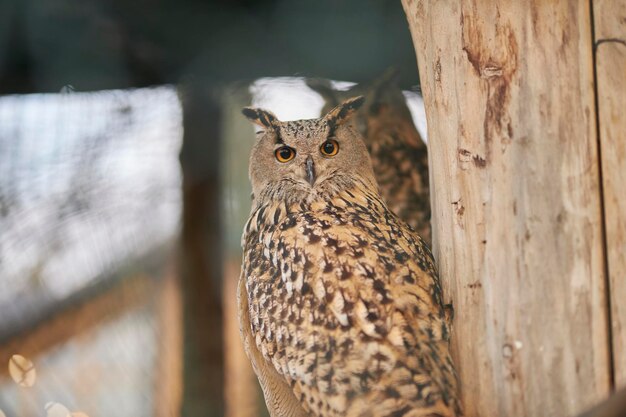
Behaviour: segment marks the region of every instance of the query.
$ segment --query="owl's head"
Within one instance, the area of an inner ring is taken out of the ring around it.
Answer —
[[[242,113],[254,123],[261,127],[252,150],[249,166],[249,173],[254,197],[286,200],[296,202],[314,198],[320,195],[331,195],[345,189],[352,188],[357,180],[376,187],[368,152],[359,133],[351,127],[348,121],[363,103],[364,97],[356,97],[347,100],[333,108],[323,118],[282,122],[270,112],[262,109],[252,108],[245,108]]]

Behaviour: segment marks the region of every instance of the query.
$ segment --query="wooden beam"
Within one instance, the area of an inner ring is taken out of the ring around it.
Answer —
[[[596,66],[599,133],[601,154],[602,175],[610,297],[613,359],[615,383],[617,387],[626,387],[626,302],[626,223],[626,200],[625,196],[626,184],[626,0],[593,0]]]
[[[178,268],[174,262],[170,262],[159,290],[157,301],[157,306],[159,326],[159,338],[161,342],[158,347],[159,351],[157,365],[158,369],[156,381],[154,381],[155,393],[154,397],[156,417],[176,417],[180,415],[183,387],[183,342],[182,319],[182,298],[179,278],[176,273]]]
[[[183,393],[181,415],[188,417],[220,417],[224,415],[224,374],[222,280],[222,253],[220,222],[220,190],[219,159],[221,144],[221,107],[215,89],[200,79],[190,79],[189,84],[181,85],[179,90],[183,107],[183,124],[184,134],[180,157],[183,179],[182,189],[183,205],[180,257],[180,269],[184,332]]]
[[[82,303],[60,311],[47,320],[40,323],[35,327],[10,339],[0,346],[0,364],[7,364],[12,355],[18,353],[31,359],[55,346],[62,344],[88,330],[108,322],[148,302],[155,285],[155,280],[145,275],[139,275],[119,281],[115,286],[92,298],[83,300]],[[0,368],[0,377],[7,373],[7,367],[3,365]]]
[[[224,324],[225,332],[225,375],[226,417],[254,417],[259,415],[259,402],[263,400],[259,399],[259,386],[250,362],[245,353],[239,330],[236,290],[240,271],[240,259],[232,260],[225,263],[224,286],[224,296],[225,320]]]
[[[428,122],[434,248],[446,297],[455,307],[452,349],[459,371],[466,416],[574,416],[609,395],[611,380],[600,183],[596,131],[591,13],[589,2],[562,0],[548,2],[403,0],[416,50]]]
[[[249,91],[249,84],[229,86],[221,96],[223,133],[223,143],[221,161],[223,238],[222,243],[225,254],[223,262],[223,286],[225,362],[225,417],[253,417],[267,415],[260,387],[243,347],[243,343],[240,335],[236,294],[242,256],[241,249],[241,234],[250,212],[250,200],[251,189],[248,177],[247,160],[241,155],[248,155],[254,142],[254,131],[246,120],[242,123],[241,109],[251,103],[252,98]]]

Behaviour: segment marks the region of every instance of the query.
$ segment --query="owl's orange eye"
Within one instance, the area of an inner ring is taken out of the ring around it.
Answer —
[[[289,147],[285,146],[279,148],[275,151],[275,155],[278,161],[282,163],[285,163],[291,160],[295,157],[295,150]]]
[[[323,143],[320,148],[321,153],[325,156],[330,157],[334,156],[338,153],[339,147],[339,145],[337,141],[332,139],[329,139]]]

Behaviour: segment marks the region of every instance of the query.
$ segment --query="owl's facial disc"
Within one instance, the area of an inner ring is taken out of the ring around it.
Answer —
[[[316,180],[316,176],[315,165],[312,157],[310,155],[306,157],[305,166],[306,179],[312,188],[313,187]]]
[[[287,198],[291,201],[299,201],[328,196],[353,185],[356,178],[363,179],[371,183],[375,183],[367,149],[360,136],[347,122],[363,102],[363,97],[356,97],[346,101],[329,111],[325,116],[315,119],[299,120],[283,122],[277,119],[272,113],[262,109],[248,108],[242,110],[245,116],[260,127],[250,158],[249,171],[253,194],[261,199],[268,198],[273,200]]]

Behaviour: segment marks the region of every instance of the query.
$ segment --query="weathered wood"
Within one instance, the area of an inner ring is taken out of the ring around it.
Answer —
[[[609,395],[610,386],[610,359],[605,284],[600,183],[597,151],[590,2],[564,0],[549,2],[427,1],[403,0],[416,50],[428,122],[434,252],[439,265],[446,298],[454,303],[455,311],[452,351],[458,366],[466,416],[573,416]]]
[[[626,386],[626,302],[626,225],[626,200],[625,196],[626,184],[626,0],[595,0],[593,4],[594,14],[594,30],[596,53],[596,67],[599,127],[606,236],[611,311],[613,352],[615,381],[617,387]]]

